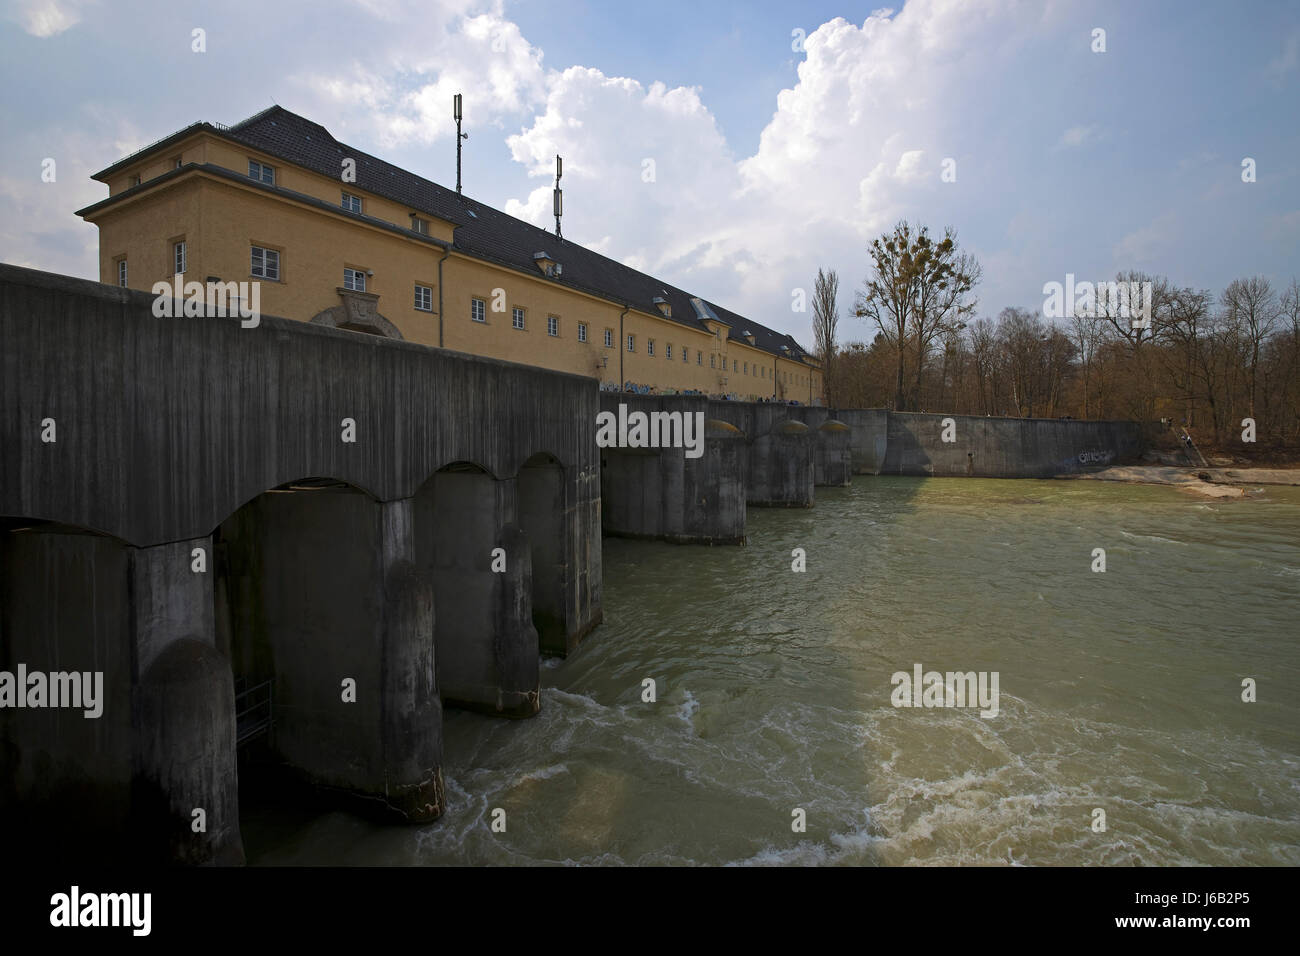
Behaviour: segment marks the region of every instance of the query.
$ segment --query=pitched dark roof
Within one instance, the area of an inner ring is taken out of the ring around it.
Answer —
[[[277,105],[269,108],[225,130],[227,136],[262,151],[331,178],[340,179],[345,159],[354,159],[357,187],[458,225],[467,219],[459,209],[454,192],[366,153],[339,142],[322,126]]]
[[[331,178],[340,176],[344,158],[356,159],[356,186],[455,225],[453,247],[469,255],[532,274],[539,274],[533,256],[540,251],[563,267],[557,283],[651,314],[660,314],[654,300],[662,297],[670,306],[672,322],[704,332],[707,310],[697,308],[688,292],[544,230],[338,141],[322,126],[277,105],[216,133]],[[808,352],[790,335],[778,332],[706,300],[699,299],[722,322],[731,326],[732,338],[742,338],[747,331],[755,337],[755,347],[775,355],[795,359]]]

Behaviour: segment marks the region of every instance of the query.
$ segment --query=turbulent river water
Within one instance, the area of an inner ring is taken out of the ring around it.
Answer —
[[[438,823],[418,828],[383,826],[339,811],[309,815],[252,807],[243,814],[244,845],[253,864],[994,864],[1063,865],[1300,864],[1300,488],[1252,488],[1245,500],[1205,501],[1170,488],[1089,481],[862,478],[846,489],[818,489],[814,510],[750,510],[747,548],[707,548],[604,539],[604,622],[572,658],[545,662],[541,714],[525,722],[447,711],[444,764],[449,809]],[[894,708],[891,674],[924,670],[998,672],[1000,704],[996,717],[970,708]],[[806,551],[806,573],[790,570],[796,547]],[[1256,702],[1242,701],[1244,678],[1256,680]],[[657,702],[643,702],[644,679],[656,681]],[[1106,572],[1091,571],[1096,548],[1105,549]],[[496,808],[505,810],[505,833],[490,828]],[[805,811],[806,832],[793,832],[794,809]]]

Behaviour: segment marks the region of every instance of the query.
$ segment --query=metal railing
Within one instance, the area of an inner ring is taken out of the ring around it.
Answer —
[[[237,678],[235,682],[235,704],[237,747],[245,744],[260,736],[269,733],[273,724],[273,680],[269,679],[255,684],[250,684],[246,678]]]

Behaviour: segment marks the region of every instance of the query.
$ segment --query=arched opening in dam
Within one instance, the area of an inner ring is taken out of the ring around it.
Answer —
[[[434,683],[432,589],[416,570],[410,532],[413,518],[408,502],[380,502],[367,492],[340,480],[312,478],[283,484],[248,501],[218,526],[213,536],[217,644],[229,659],[234,677],[241,794],[262,802],[285,781],[311,785],[319,793],[349,794],[404,816],[413,811],[392,796],[390,785],[394,751],[393,709],[410,723],[407,744],[423,766],[438,767],[441,757],[441,712]],[[395,646],[410,659],[410,670],[397,676],[405,685],[395,689],[391,665]]]

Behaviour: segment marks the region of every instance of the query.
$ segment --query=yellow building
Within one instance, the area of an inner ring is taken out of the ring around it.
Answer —
[[[260,312],[591,376],[612,387],[628,383],[662,392],[689,391],[747,399],[822,400],[820,364],[790,337],[335,140],[325,128],[276,105],[232,127],[198,122],[129,156],[93,176],[109,187],[109,197],[77,212],[100,229],[100,281],[147,291],[160,282],[255,283]]]

